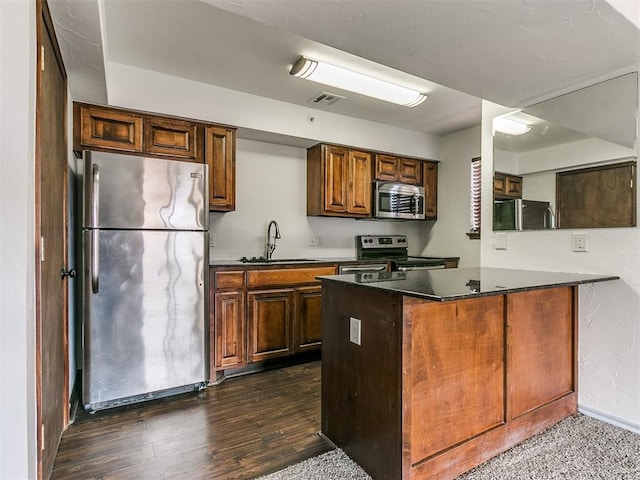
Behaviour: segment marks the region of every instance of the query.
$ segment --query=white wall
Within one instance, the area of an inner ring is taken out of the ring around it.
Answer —
[[[492,188],[491,175],[493,160],[491,125],[492,117],[505,113],[508,109],[488,102],[483,102],[482,148],[483,181],[481,265],[487,267],[519,268],[533,270],[562,271],[588,273],[615,274],[622,278],[618,281],[601,283],[580,287],[579,340],[579,406],[583,411],[640,432],[640,232],[639,228],[583,229],[578,231],[588,233],[589,253],[571,252],[571,236],[574,230],[515,232],[507,233],[507,250],[494,250],[495,236],[491,229],[491,208]]]
[[[218,87],[113,62],[109,62],[107,91],[110,105],[187,117],[322,142],[335,143],[422,157],[435,160],[440,160],[440,137],[383,124],[330,113]],[[312,115],[314,122],[308,121]]]
[[[466,234],[470,227],[470,185],[471,159],[480,156],[480,147],[481,127],[477,126],[443,137],[442,160],[438,167],[438,220],[430,224],[426,240],[427,244],[422,254],[427,255],[460,256],[460,262],[459,267],[476,267],[480,265],[480,242],[476,240],[470,240]]]
[[[237,203],[235,212],[211,215],[211,230],[216,236],[216,247],[211,249],[211,258],[235,259],[245,256],[263,255],[266,226],[274,218],[279,224],[283,238],[278,241],[274,258],[299,256],[330,257],[354,256],[355,234],[405,233],[410,237],[411,253],[419,254],[426,245],[426,230],[431,222],[388,222],[306,216],[306,149],[241,139],[237,143]],[[315,110],[116,63],[109,62],[108,98],[111,105],[182,116],[319,142],[337,143],[437,160],[441,157],[441,137],[382,124]],[[309,246],[311,236],[322,236],[321,248]],[[311,115],[316,119],[312,124],[308,119]]]
[[[243,256],[263,256],[267,224],[273,219],[278,222],[282,238],[278,240],[274,258],[309,257],[315,258],[342,257],[354,257],[355,234],[387,234],[398,233],[407,234],[414,253],[419,253],[424,245],[424,233],[427,222],[418,221],[402,222],[359,220],[343,218],[306,217],[306,149],[247,140],[238,140],[236,152],[237,194],[236,211],[227,213],[211,213],[210,232],[216,235],[216,246],[209,251],[212,259],[238,259]],[[321,247],[309,247],[311,236],[321,236]]]
[[[35,368],[34,253],[35,249],[34,234],[35,82],[36,47],[35,29],[35,1],[0,1],[0,106],[0,210],[0,473],[0,479],[17,479],[36,478],[36,413]]]

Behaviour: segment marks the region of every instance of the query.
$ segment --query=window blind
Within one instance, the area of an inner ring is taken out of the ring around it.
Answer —
[[[481,157],[476,157],[471,160],[470,192],[470,232],[479,234],[481,225]]]

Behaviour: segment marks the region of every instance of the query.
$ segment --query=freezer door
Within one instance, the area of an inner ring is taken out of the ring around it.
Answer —
[[[84,286],[84,346],[83,401],[86,406],[207,381],[208,376],[207,345],[207,324],[208,306],[205,280],[208,267],[207,262],[204,232],[147,231],[86,231],[83,236],[84,258],[83,266]]]
[[[208,170],[206,164],[96,152],[85,152],[83,200],[84,228],[148,229],[208,230]]]

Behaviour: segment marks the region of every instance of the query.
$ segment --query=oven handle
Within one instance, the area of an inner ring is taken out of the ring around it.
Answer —
[[[440,265],[416,266],[398,266],[397,270],[400,271],[408,271],[425,270],[442,269],[446,268],[444,264],[438,264]]]
[[[345,265],[339,266],[339,274],[357,273],[368,272],[379,272],[387,270],[387,264],[372,264],[370,265]]]

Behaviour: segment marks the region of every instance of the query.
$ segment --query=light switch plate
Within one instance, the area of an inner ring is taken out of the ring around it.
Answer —
[[[496,233],[495,235],[495,239],[494,248],[497,250],[506,250],[507,248],[507,234],[505,233]]]
[[[211,247],[215,247],[217,238],[216,239],[216,234],[210,232],[209,235],[209,246]]]

